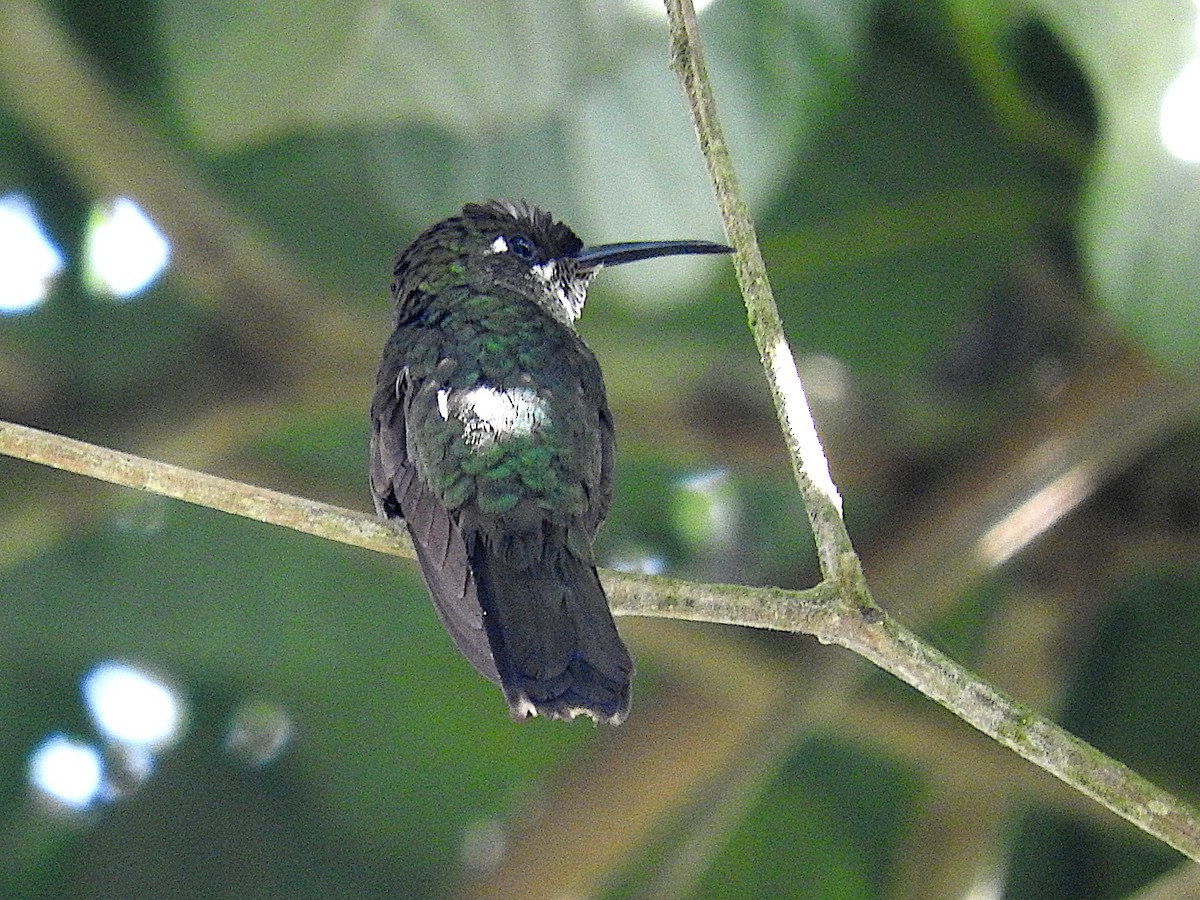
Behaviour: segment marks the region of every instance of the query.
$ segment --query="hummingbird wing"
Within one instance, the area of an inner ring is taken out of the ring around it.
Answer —
[[[611,504],[614,451],[613,425],[598,364],[581,341],[552,322],[536,320],[521,365],[489,334],[465,325],[442,330],[413,323],[395,332],[386,352],[372,407],[371,488],[380,515],[406,520],[432,601],[456,646],[483,675],[500,684],[515,719],[535,714],[568,719],[583,714],[617,725],[628,714],[633,663],[617,631],[595,568],[592,542]]]
[[[415,385],[407,367],[381,373],[372,407],[372,434],[370,450],[370,486],[378,514],[389,519],[403,518],[414,545],[422,574],[440,619],[458,649],[479,672],[494,683],[500,681],[482,620],[482,614],[463,537],[453,516],[436,493],[421,476],[414,457],[409,451],[405,418],[413,400]]]

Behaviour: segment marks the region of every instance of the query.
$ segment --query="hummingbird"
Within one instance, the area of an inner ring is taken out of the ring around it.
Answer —
[[[620,724],[629,713],[634,665],[614,623],[596,568],[593,542],[612,502],[615,443],[614,427],[599,363],[575,330],[590,281],[601,268],[659,256],[733,252],[726,245],[705,241],[656,241],[607,244],[587,248],[569,227],[530,203],[494,201],[466,205],[459,214],[431,226],[396,255],[392,271],[393,331],[383,351],[371,407],[370,487],[379,516],[403,522],[412,539],[424,580],[440,619],[459,650],[482,675],[499,685],[515,721],[537,716]]]

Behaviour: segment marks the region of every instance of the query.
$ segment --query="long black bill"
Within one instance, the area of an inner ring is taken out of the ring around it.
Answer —
[[[615,243],[585,248],[576,255],[575,259],[583,268],[594,269],[658,257],[674,255],[732,253],[734,248],[714,242],[695,240],[677,240],[673,241],[650,241]]]

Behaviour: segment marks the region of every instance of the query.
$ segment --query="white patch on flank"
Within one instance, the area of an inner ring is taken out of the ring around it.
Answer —
[[[498,254],[506,252],[508,249],[508,243],[503,235],[497,236],[490,246],[488,252],[492,254]]]
[[[448,401],[449,391],[446,389],[441,389],[437,391],[437,403],[439,412],[444,421],[449,418]]]
[[[466,392],[457,399],[455,414],[464,424],[464,438],[473,446],[483,446],[513,438],[527,437],[542,428],[549,420],[549,413],[545,402],[532,387],[520,387],[504,390],[485,385],[481,385]]]

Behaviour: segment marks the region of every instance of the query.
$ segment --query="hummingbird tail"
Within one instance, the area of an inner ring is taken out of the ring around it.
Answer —
[[[471,564],[485,627],[502,687],[514,720],[539,715],[557,719],[572,719],[581,714],[608,724],[619,725],[630,711],[633,662],[617,630],[595,567],[564,546],[547,546],[544,558],[533,568],[515,566],[481,540],[471,551]]]

